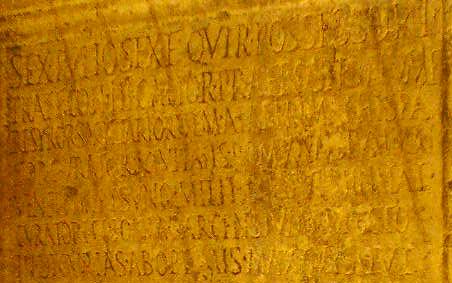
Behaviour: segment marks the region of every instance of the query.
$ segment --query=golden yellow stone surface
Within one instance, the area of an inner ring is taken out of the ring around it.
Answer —
[[[187,282],[418,283],[452,283],[452,256],[450,209],[452,185],[450,72],[452,53],[452,0],[307,0],[301,1],[127,0],[19,1],[1,0],[0,11],[0,282]]]

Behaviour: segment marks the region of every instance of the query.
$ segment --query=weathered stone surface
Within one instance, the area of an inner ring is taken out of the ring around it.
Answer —
[[[448,275],[452,270],[450,206],[452,183],[450,97],[451,1],[416,0],[256,1],[101,1],[23,1],[3,0],[0,6],[0,228],[0,282],[446,282],[452,282]]]

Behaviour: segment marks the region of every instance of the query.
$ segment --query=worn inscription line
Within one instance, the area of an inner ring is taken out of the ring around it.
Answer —
[[[195,23],[201,19],[207,19],[218,22],[221,9],[209,12],[196,14],[189,16],[185,15],[171,16],[158,21],[158,25],[153,25],[157,23],[147,14],[139,14],[135,11],[131,12],[133,16],[126,18],[119,18],[109,19],[109,24],[115,26],[115,29],[126,30],[131,27],[138,27],[137,24],[140,24],[140,28],[152,26],[153,27],[167,27],[176,24],[188,24]],[[228,10],[228,17],[236,18],[240,18],[244,16],[255,15],[261,13],[271,13],[278,17],[289,11],[292,12],[297,10],[301,11],[300,15],[306,15],[303,11],[315,11],[306,1],[295,3],[290,2],[277,5],[270,5],[261,7],[241,8]],[[14,47],[18,45],[27,46],[39,43],[45,43],[58,42],[58,40],[50,40],[42,41],[41,36],[48,34],[49,30],[42,30],[24,34],[19,41],[17,38],[5,38],[0,42],[0,46],[9,47]],[[59,30],[66,35],[78,35],[81,28],[87,25],[79,24],[76,20],[72,20],[73,25]],[[106,19],[99,16],[99,4],[91,9],[96,12],[96,16],[92,20],[89,26],[91,28],[101,27],[105,25]],[[313,15],[319,16],[329,12],[335,12],[324,7],[329,7],[326,5],[319,5],[319,11]],[[376,5],[366,4],[360,7],[364,10],[371,10],[379,7]],[[426,31],[419,35],[415,38],[424,38],[430,36]],[[0,33],[5,33],[4,29],[0,24]],[[343,2],[347,3],[347,1],[336,1],[336,5]],[[58,13],[60,9],[55,9],[53,13]],[[423,24],[420,22],[416,22],[416,25]],[[405,24],[399,24],[402,28]]]

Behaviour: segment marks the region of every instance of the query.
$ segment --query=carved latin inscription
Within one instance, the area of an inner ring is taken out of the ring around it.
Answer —
[[[0,282],[448,282],[449,265],[447,168],[447,73],[447,5],[437,1],[283,1],[272,4],[207,4],[203,9],[188,0],[165,4],[135,0],[128,4],[88,1],[84,4],[60,4],[46,11],[30,2],[30,11],[6,9],[0,35],[1,121],[0,225]],[[36,25],[17,26],[13,18],[37,17]],[[51,29],[43,23],[55,16]]]

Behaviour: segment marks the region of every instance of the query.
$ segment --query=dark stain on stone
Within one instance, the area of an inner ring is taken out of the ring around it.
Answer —
[[[65,192],[64,192],[66,197],[68,198],[72,198],[76,196],[78,193],[78,189],[76,187],[70,186],[66,186],[65,188]]]

